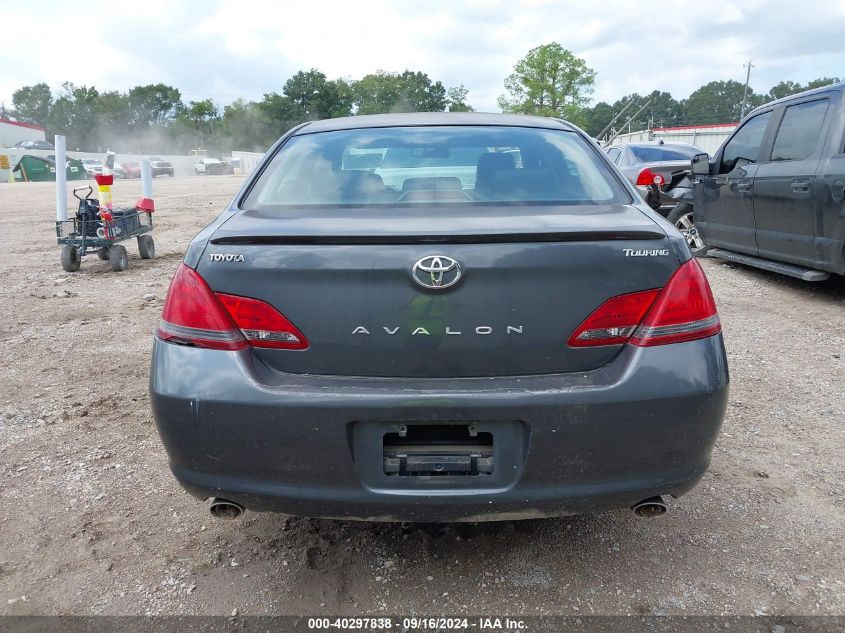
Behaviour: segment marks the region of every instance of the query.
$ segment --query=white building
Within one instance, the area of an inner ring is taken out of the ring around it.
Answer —
[[[657,128],[628,133],[619,135],[614,141],[613,145],[624,145],[628,144],[662,140],[667,143],[674,142],[683,142],[692,144],[713,155],[723,142],[736,127],[738,123],[728,123],[726,124],[719,124],[662,128]]]
[[[0,118],[0,147],[11,147],[20,141],[29,140],[45,140],[45,129],[35,125],[13,121],[5,118]]]

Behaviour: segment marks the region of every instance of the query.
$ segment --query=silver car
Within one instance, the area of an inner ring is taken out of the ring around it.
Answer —
[[[689,169],[692,156],[706,152],[694,145],[680,142],[676,143],[652,142],[610,146],[604,149],[610,158],[619,168],[625,176],[637,189],[644,199],[648,196],[650,187],[655,184],[659,205],[656,210],[683,231],[693,225],[693,212],[692,205],[685,202],[679,204],[677,199],[667,195],[662,190],[662,186],[670,181],[673,172]]]

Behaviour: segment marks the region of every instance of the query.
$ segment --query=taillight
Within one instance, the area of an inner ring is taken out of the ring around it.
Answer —
[[[597,309],[574,331],[569,340],[569,345],[573,347],[580,347],[621,344],[627,342],[639,324],[659,293],[658,288],[614,297],[605,302]]]
[[[700,339],[714,335],[721,331],[720,321],[712,292],[703,270],[696,259],[692,258],[675,272],[632,337],[630,342],[639,346],[652,346]]]
[[[640,346],[653,346],[694,340],[711,336],[722,330],[712,292],[700,264],[693,258],[681,266],[672,276],[663,289],[648,290],[614,297],[604,303],[588,317],[571,335],[568,344],[573,347],[584,347],[630,343]]]
[[[294,349],[307,349],[308,342],[299,330],[272,306],[260,300],[224,294],[215,294],[197,272],[184,264],[179,265],[168,292],[158,330],[158,337],[167,341],[212,349],[229,350],[240,350],[249,346]]]
[[[222,303],[250,344],[255,347],[290,349],[305,349],[309,346],[306,338],[290,321],[269,304],[257,299],[219,293],[217,297]]]
[[[662,175],[653,173],[649,168],[644,168],[639,174],[636,181],[636,185],[643,186],[648,186],[653,184],[659,186],[663,185],[664,179]]]
[[[180,264],[169,288],[158,330],[158,336],[163,340],[213,349],[238,350],[248,346],[246,340],[209,287],[198,273],[184,264]]]

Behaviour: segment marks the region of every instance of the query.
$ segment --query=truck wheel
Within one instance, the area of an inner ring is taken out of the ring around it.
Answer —
[[[110,246],[108,256],[113,271],[118,272],[125,270],[128,266],[128,255],[125,246],[118,244]]]
[[[81,257],[77,247],[73,245],[63,245],[60,258],[62,267],[66,272],[75,272],[80,269],[81,261]]]
[[[667,216],[667,220],[673,223],[679,230],[686,240],[691,251],[694,256],[702,256],[707,252],[707,247],[700,236],[694,223],[693,206],[688,203],[682,202],[675,206]]]
[[[137,241],[139,253],[142,259],[151,259],[155,257],[155,249],[153,237],[149,235],[142,235],[137,237]]]
[[[105,261],[109,260],[109,249],[105,247],[100,247],[102,248],[98,248],[96,252],[99,259]]]

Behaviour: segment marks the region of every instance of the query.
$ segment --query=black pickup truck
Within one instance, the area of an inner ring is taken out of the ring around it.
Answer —
[[[693,158],[692,169],[696,179],[694,195],[695,225],[709,255],[813,281],[827,280],[831,273],[845,275],[845,97],[845,82],[787,97],[757,108],[748,115],[711,159],[704,153]]]

